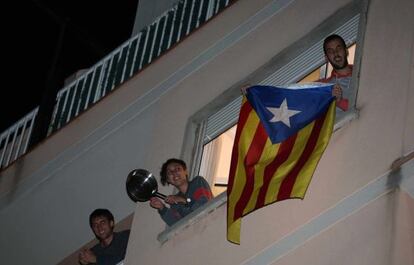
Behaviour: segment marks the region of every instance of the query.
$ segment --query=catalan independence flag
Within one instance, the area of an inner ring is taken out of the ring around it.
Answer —
[[[293,88],[288,88],[265,86],[252,86],[247,91],[247,97],[243,97],[232,153],[227,194],[227,240],[240,245],[240,236],[241,218],[253,211],[274,202],[294,198],[303,199],[318,162],[328,143],[333,129],[335,114],[335,101],[331,94],[332,85],[315,83]]]

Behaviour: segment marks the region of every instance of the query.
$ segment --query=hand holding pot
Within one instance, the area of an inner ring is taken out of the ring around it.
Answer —
[[[171,204],[186,204],[188,202],[187,199],[181,196],[177,195],[169,195],[165,200],[166,203]]]
[[[163,204],[162,200],[157,197],[151,197],[150,200],[150,206],[156,209],[161,210],[165,207],[164,202]]]

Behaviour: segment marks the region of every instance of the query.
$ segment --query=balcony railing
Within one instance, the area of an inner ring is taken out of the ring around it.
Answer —
[[[38,107],[10,127],[0,135],[0,169],[5,167],[15,160],[19,157],[26,153],[30,136],[35,118],[38,111]]]
[[[235,0],[181,0],[171,9],[165,12],[152,23],[112,52],[81,76],[58,92],[51,122],[49,126],[48,135],[60,129],[81,113],[93,105],[102,98],[149,64],[207,21],[217,14]],[[0,169],[4,168],[26,152],[37,110],[37,108],[0,135]]]

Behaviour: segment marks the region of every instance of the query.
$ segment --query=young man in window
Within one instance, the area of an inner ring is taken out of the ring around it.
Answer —
[[[348,55],[348,50],[345,43],[344,39],[338,35],[333,34],[325,38],[323,46],[325,57],[328,62],[332,65],[333,69],[330,76],[328,78],[317,80],[319,82],[330,83],[335,84],[332,93],[337,99],[337,107],[344,111],[348,110],[348,100],[352,95],[351,84],[353,65],[349,64],[347,59]]]
[[[167,225],[171,226],[176,222],[213,198],[213,196],[209,185],[203,177],[198,176],[189,181],[188,180],[188,175],[186,163],[182,160],[174,158],[170,158],[163,165],[160,173],[161,177],[161,182],[164,186],[166,183],[171,184],[178,189],[178,193],[174,195],[170,195],[163,201],[155,196],[150,199],[150,206],[157,209],[161,217]],[[170,205],[169,207],[164,204],[164,202]]]
[[[90,214],[89,221],[90,226],[97,239],[99,240],[99,243],[90,249],[84,249],[78,254],[79,263],[83,265],[87,264],[108,265],[113,265],[117,264],[124,259],[126,252],[130,231],[131,230],[126,230],[119,232],[113,232],[114,226],[114,218],[111,212],[106,209],[96,209]]]

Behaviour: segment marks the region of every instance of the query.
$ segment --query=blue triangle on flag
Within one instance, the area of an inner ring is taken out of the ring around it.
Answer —
[[[251,105],[258,115],[269,137],[273,144],[282,142],[312,122],[325,112],[334,98],[331,93],[333,84],[326,84],[314,83],[307,86],[302,85],[295,89],[290,87],[254,86],[247,89],[247,97]]]

